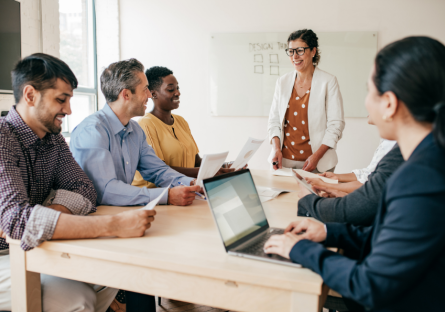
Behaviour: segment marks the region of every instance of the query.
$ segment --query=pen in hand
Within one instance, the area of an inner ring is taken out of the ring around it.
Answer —
[[[206,200],[206,197],[202,194],[198,192],[193,192],[201,198],[205,200]],[[178,182],[178,185],[187,186],[181,182]]]

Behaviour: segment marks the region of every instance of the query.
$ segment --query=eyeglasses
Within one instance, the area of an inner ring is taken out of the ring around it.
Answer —
[[[286,53],[289,56],[293,56],[295,52],[296,53],[301,56],[305,54],[305,50],[308,49],[312,49],[309,47],[299,47],[295,49],[287,48],[289,49],[285,49]]]

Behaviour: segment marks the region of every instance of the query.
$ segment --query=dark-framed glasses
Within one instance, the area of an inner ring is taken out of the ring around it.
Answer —
[[[285,49],[286,53],[289,56],[293,56],[295,52],[296,53],[301,56],[304,55],[306,49],[312,49],[309,47],[300,47],[293,49],[291,48]]]

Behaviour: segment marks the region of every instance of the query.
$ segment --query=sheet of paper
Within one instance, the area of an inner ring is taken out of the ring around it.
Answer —
[[[338,180],[330,179],[331,178],[322,177],[317,174],[316,174],[302,170],[303,169],[295,169],[296,172],[303,177],[306,178],[306,177],[311,178],[318,178],[322,180],[327,183],[334,184],[338,184]]]
[[[292,169],[290,168],[284,168],[284,167],[281,169],[273,170],[272,173],[273,175],[280,176],[284,176],[293,177]]]
[[[140,208],[140,210],[153,210],[157,204],[164,195],[168,190],[170,188],[166,187],[163,192],[156,198],[148,203],[145,207]]]
[[[293,190],[289,190],[274,188],[260,186],[256,186],[261,203],[275,198],[282,193],[293,192]]]
[[[198,174],[197,179],[197,185],[203,186],[202,180],[208,178],[213,177],[218,171],[221,167],[225,161],[229,152],[227,150],[227,152],[215,154],[207,154],[203,155],[202,160]]]
[[[246,143],[236,159],[235,160],[232,165],[231,168],[235,168],[235,170],[237,170],[243,168],[253,156],[257,151],[261,145],[265,140],[265,139],[260,140],[249,137]]]

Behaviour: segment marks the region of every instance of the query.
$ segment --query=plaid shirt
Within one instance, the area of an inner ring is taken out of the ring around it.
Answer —
[[[64,206],[76,215],[85,215],[96,210],[95,204],[97,195],[92,183],[74,159],[62,135],[47,134],[43,139],[39,139],[22,119],[14,106],[6,117],[0,119],[0,229],[13,239],[21,239],[21,247],[25,250],[29,250],[52,238],[60,213],[44,205],[59,204]],[[0,237],[0,250],[7,249],[10,247],[4,239]]]

